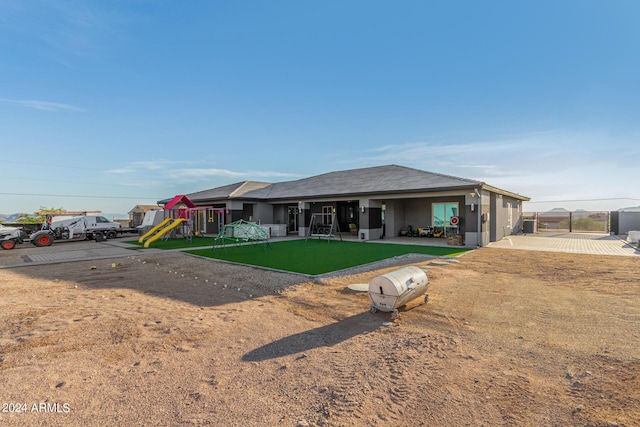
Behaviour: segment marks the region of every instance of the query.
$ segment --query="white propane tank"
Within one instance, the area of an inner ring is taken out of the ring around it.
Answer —
[[[426,273],[420,268],[413,266],[409,266],[380,276],[374,277],[369,284],[368,293],[371,300],[371,312],[374,313],[378,310],[388,312],[392,312],[392,318],[397,317],[398,311],[397,309],[405,305],[412,300],[426,294],[428,285],[428,279]],[[429,297],[425,296],[425,303]]]

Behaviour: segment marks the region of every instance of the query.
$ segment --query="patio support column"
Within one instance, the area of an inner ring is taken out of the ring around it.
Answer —
[[[301,237],[306,237],[308,233],[309,229],[309,224],[311,219],[310,202],[298,202],[298,207],[299,211],[298,218],[298,235]]]
[[[380,239],[383,231],[382,226],[382,201],[369,199],[359,199],[359,223],[358,238],[361,240],[373,240]]]
[[[465,195],[465,217],[464,221],[465,227],[465,233],[464,240],[465,246],[482,246],[482,225],[481,221],[482,211],[482,200],[479,192],[475,189]]]
[[[243,202],[231,201],[227,203],[227,207],[229,211],[229,216],[228,220],[230,222],[228,223],[237,221],[241,219],[242,219],[243,209]]]

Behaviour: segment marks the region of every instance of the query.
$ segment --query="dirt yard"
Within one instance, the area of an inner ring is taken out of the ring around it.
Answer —
[[[235,266],[173,253],[0,270],[0,425],[122,426],[126,425],[225,426],[640,426],[640,258],[580,255],[485,248],[466,254],[450,265],[420,264],[428,267],[430,303],[412,302],[391,325],[389,313],[370,314],[367,294],[347,290],[348,284],[367,283],[371,278],[393,268],[311,282],[297,276]]]

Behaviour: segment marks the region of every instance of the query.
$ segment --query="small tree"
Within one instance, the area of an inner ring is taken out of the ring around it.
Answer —
[[[41,224],[45,222],[47,216],[43,212],[59,213],[63,213],[68,212],[62,208],[48,208],[41,205],[39,211],[35,212],[32,214],[21,213],[18,217],[17,220],[18,223],[31,224]]]

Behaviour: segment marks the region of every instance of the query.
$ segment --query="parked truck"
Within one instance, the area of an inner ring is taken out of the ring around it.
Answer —
[[[17,244],[24,243],[31,243],[38,247],[49,246],[56,240],[62,241],[83,240],[92,239],[98,241],[116,237],[118,232],[121,231],[121,224],[113,222],[102,216],[98,215],[86,215],[56,220],[52,219],[47,221],[40,230],[33,232],[28,231],[24,228],[20,227],[8,227],[0,226],[0,246],[3,249],[13,249]]]

